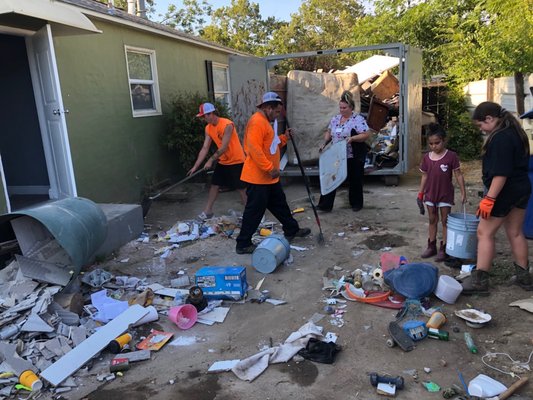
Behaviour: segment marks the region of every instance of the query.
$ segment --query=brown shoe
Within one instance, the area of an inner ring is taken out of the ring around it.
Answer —
[[[446,260],[447,256],[445,251],[446,247],[446,244],[441,241],[440,244],[440,246],[437,255],[435,259],[436,262],[442,262]]]
[[[471,275],[463,280],[462,285],[463,289],[462,294],[469,295],[475,295],[485,296],[489,295],[489,273],[486,271],[474,269],[471,273]]]
[[[515,263],[514,262],[516,279],[515,283],[522,288],[527,291],[532,291],[533,289],[533,279],[530,272],[529,271],[529,267],[523,268],[517,264]]]
[[[428,238],[428,244],[426,250],[421,254],[421,258],[427,258],[437,255],[436,240],[432,241],[431,242]]]

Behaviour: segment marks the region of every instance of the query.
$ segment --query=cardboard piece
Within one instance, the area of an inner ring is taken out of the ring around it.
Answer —
[[[225,319],[230,309],[229,307],[218,307],[213,310],[204,314],[199,314],[197,318],[197,322],[205,323],[202,321],[209,321],[221,323],[224,322]]]
[[[157,351],[161,349],[175,333],[153,330],[152,330],[150,335],[144,339],[144,340],[137,344],[137,349],[142,350],[146,350]]]
[[[518,300],[514,302],[509,304],[511,306],[517,306],[522,309],[527,311],[533,313],[533,298],[528,298],[530,299],[524,299]]]
[[[106,325],[101,328],[88,338],[49,367],[42,371],[40,376],[46,380],[52,385],[57,386],[80,368],[96,354],[105,348],[109,342],[122,334],[128,329],[129,325],[135,323],[145,315],[148,311],[143,307],[139,305],[133,305]]]
[[[26,277],[36,281],[66,286],[69,282],[74,271],[64,266],[53,263],[47,262],[18,255],[15,256],[22,274]]]
[[[114,359],[126,359],[130,362],[135,362],[140,361],[147,360],[151,358],[151,352],[148,350],[138,350],[140,351],[135,351],[126,353],[122,353],[114,357]]]

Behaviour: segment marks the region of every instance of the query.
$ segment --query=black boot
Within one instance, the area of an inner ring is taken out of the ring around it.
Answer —
[[[474,269],[469,277],[465,278],[462,283],[463,289],[462,294],[469,295],[478,295],[485,296],[489,295],[489,273],[486,271]]]
[[[523,268],[517,264],[515,263],[514,262],[516,279],[515,283],[525,290],[528,291],[532,291],[533,289],[533,280],[531,275],[529,271],[529,267]]]

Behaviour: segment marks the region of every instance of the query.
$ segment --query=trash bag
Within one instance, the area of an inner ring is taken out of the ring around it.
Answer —
[[[314,338],[310,338],[305,349],[301,349],[297,354],[301,356],[306,359],[316,362],[331,364],[335,361],[336,354],[341,350],[341,347],[337,345],[333,342],[325,342]]]
[[[420,299],[428,296],[435,291],[438,281],[438,269],[434,265],[427,263],[412,263],[401,265],[396,269],[389,270],[384,273],[384,282],[397,293],[403,296],[407,299]]]

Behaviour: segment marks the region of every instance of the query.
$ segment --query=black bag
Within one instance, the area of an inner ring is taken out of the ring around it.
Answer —
[[[305,349],[301,349],[298,353],[302,357],[309,360],[322,363],[331,364],[335,361],[336,354],[341,350],[341,347],[332,342],[324,342],[314,338],[310,338]]]
[[[355,159],[365,162],[366,156],[370,148],[366,142],[352,142],[351,144],[352,148],[352,152],[354,156]],[[354,129],[352,129],[350,135],[351,137],[356,136],[358,135],[357,131]]]

